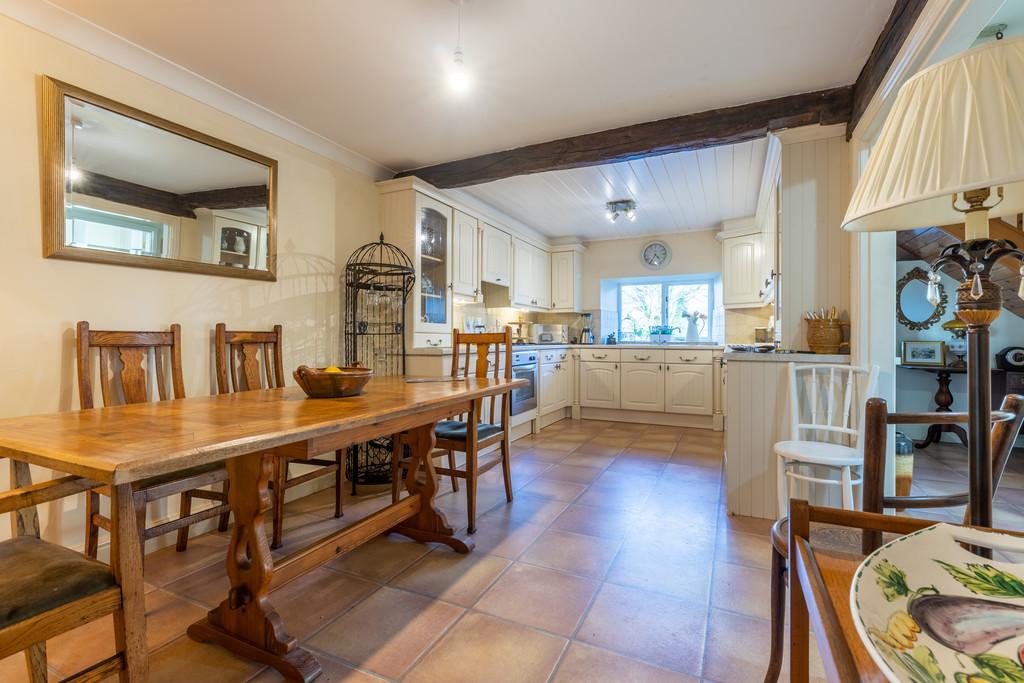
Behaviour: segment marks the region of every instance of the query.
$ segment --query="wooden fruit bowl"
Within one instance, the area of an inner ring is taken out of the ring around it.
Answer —
[[[311,368],[301,364],[293,373],[293,377],[298,384],[310,398],[336,398],[360,395],[373,374],[373,370],[356,365],[341,367],[341,372],[326,372],[321,368]]]

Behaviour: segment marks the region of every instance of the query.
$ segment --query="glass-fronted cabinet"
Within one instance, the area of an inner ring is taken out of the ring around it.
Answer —
[[[450,333],[452,327],[451,252],[450,248],[453,215],[452,208],[418,192],[416,198],[417,234],[417,285],[418,291],[414,292],[415,329],[419,332],[436,333]]]

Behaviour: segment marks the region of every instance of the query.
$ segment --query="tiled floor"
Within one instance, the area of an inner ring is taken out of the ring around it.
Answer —
[[[722,435],[707,431],[567,419],[514,444],[513,473],[516,501],[506,505],[498,469],[481,477],[476,551],[465,556],[398,537],[381,537],[275,592],[271,598],[290,632],[316,653],[328,681],[502,682],[753,681],[762,679],[768,648],[768,521],[726,517],[721,494]],[[146,557],[148,630],[154,681],[274,681],[277,673],[184,637],[185,628],[225,596],[223,558],[228,537],[214,533],[195,538],[184,555],[167,548]],[[288,505],[284,554],[338,525],[350,523],[387,503],[387,493],[347,500],[344,520],[332,520],[332,489]],[[54,679],[112,652],[110,620],[89,625],[49,643]],[[918,459],[917,487],[929,492],[964,486],[962,456],[955,447],[939,446]],[[999,518],[1020,529],[1024,499],[1024,467],[1013,464],[1000,497]],[[445,485],[437,503],[455,526],[465,526],[465,499]],[[24,680],[21,655],[0,662],[0,681]]]

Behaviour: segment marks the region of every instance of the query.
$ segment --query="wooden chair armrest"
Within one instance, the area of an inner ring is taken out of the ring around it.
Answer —
[[[102,486],[103,483],[77,476],[66,476],[45,482],[25,486],[0,493],[0,514],[6,513],[52,501]]]
[[[925,412],[923,413],[889,413],[886,420],[888,424],[964,424],[968,422],[968,412]],[[995,423],[1012,421],[1016,418],[1012,413],[994,409],[991,413],[991,421]]]

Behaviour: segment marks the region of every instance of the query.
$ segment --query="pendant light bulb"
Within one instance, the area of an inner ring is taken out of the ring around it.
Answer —
[[[449,86],[456,93],[461,94],[466,92],[469,88],[471,84],[471,79],[469,74],[465,67],[463,54],[461,46],[461,20],[462,2],[460,0],[458,4],[458,17],[457,40],[456,47],[453,56],[453,61],[451,69],[448,76]]]

